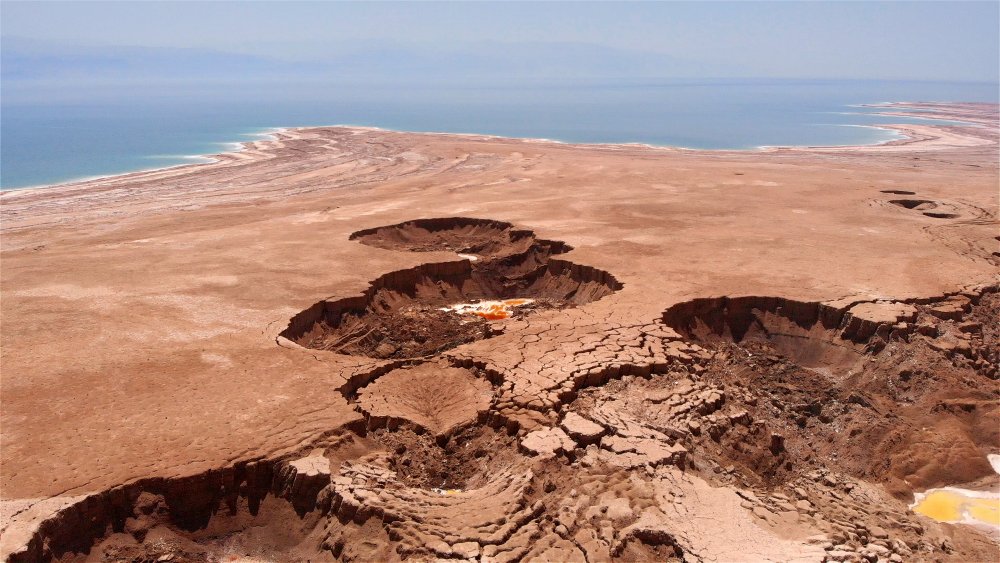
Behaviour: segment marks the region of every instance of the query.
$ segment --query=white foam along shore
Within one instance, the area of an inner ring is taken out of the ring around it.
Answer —
[[[333,124],[290,127],[269,127],[245,135],[259,138],[247,141],[235,141],[218,143],[230,149],[217,153],[190,155],[179,155],[175,158],[197,159],[203,162],[177,164],[159,167],[152,167],[101,175],[87,176],[60,182],[5,189],[0,188],[0,194],[10,194],[18,191],[71,185],[126,176],[134,174],[157,172],[190,166],[198,166],[215,164],[221,161],[220,156],[228,154],[236,154],[247,150],[250,144],[259,141],[275,141],[280,133],[292,131],[303,131],[316,128],[332,127],[368,131],[396,131],[401,133],[439,135],[488,139],[516,139],[524,142],[623,148],[637,147],[646,149],[699,152],[734,152],[788,150],[850,150],[911,143],[921,141],[907,134],[904,125],[886,124],[872,125],[850,124],[829,124],[880,130],[891,132],[893,137],[866,144],[846,145],[761,145],[748,149],[708,149],[634,142],[620,143],[592,143],[567,141],[548,138],[508,137],[492,134],[433,131],[414,131],[392,130],[375,126],[348,124]],[[947,102],[877,102],[861,104],[848,104],[847,107],[864,107],[881,108],[905,111],[909,104],[947,104]],[[959,121],[952,119],[919,116],[928,121]],[[892,112],[879,112],[871,114],[892,116]],[[937,124],[928,124],[933,128]]]
[[[7,189],[0,187],[0,193],[9,194],[17,191],[64,186],[121,177],[135,174],[164,171],[191,166],[214,164],[220,162],[219,156],[227,154],[233,154],[245,151],[251,143],[262,141],[273,141],[278,139],[277,134],[289,130],[289,128],[275,127],[268,127],[255,132],[241,134],[254,139],[246,141],[232,141],[220,142],[216,144],[227,149],[216,153],[197,154],[187,155],[149,155],[143,158],[150,159],[180,159],[199,162],[188,162],[163,166],[155,166],[101,175],[84,176],[63,181],[45,184],[38,184]]]
[[[544,144],[577,145],[628,148],[635,147],[658,150],[669,150],[699,152],[731,152],[809,149],[861,149],[920,141],[905,133],[904,124],[823,124],[830,126],[854,127],[879,130],[889,132],[891,136],[872,143],[845,145],[761,145],[744,149],[712,149],[689,147],[677,145],[659,145],[637,142],[580,142],[538,137],[515,137],[519,141]],[[412,131],[392,130],[380,127],[345,124],[304,127],[294,128],[303,130],[315,127],[338,127],[361,130],[376,131],[395,131],[405,133],[439,135],[488,139],[507,139],[512,138],[500,135],[466,132],[426,131]],[[905,111],[906,104],[923,102],[880,102],[872,104],[849,104],[845,107],[865,107],[893,109]],[[978,124],[952,119],[918,116],[905,116],[910,119],[919,119],[928,121],[927,126],[938,126],[944,121],[978,126]],[[852,115],[871,115],[894,116],[892,112],[831,112],[824,113]],[[947,103],[945,102],[926,102],[930,103]]]
[[[829,113],[849,115],[878,115],[890,117],[905,117],[909,119],[917,119],[931,122],[923,126],[933,127],[945,125],[962,124],[963,126],[980,127],[978,123],[951,118],[907,115],[910,111],[934,111],[927,108],[918,108],[913,106],[928,104],[940,104],[946,106],[949,102],[875,102],[877,103],[850,104],[846,107],[885,109],[894,111],[856,112],[824,112]],[[827,124],[836,126],[883,130],[891,133],[892,137],[871,144],[851,145],[763,145],[756,147],[761,150],[825,149],[830,150],[870,148],[875,147],[916,142],[920,140],[908,135],[904,124]]]

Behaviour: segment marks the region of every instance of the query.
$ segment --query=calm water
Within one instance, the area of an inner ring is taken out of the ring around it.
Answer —
[[[875,143],[894,137],[890,132],[859,126],[912,120],[874,116],[869,109],[850,107],[854,104],[901,100],[997,101],[997,84],[912,82],[699,80],[616,84],[582,83],[573,85],[487,86],[332,86],[291,93],[278,88],[233,87],[233,92],[186,102],[165,96],[76,104],[2,103],[0,188],[7,189],[200,161],[191,155],[217,153],[273,127],[342,124],[367,125],[399,130],[483,133],[506,136],[544,138],[576,142],[632,142],[710,149],[747,149],[765,145],[829,145]]]

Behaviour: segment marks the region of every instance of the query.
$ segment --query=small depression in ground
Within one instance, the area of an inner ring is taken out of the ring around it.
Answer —
[[[933,209],[937,207],[937,203],[931,200],[915,199],[898,199],[896,200],[890,200],[890,203],[908,209],[914,209],[918,210]]]

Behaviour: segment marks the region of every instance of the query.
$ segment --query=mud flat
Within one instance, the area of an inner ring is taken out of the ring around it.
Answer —
[[[466,135],[408,134],[357,128],[288,129],[217,162],[0,195],[2,314],[0,553],[9,561],[424,560],[439,558],[490,561],[996,561],[997,537],[979,526],[933,520],[909,508],[934,489],[996,490],[990,455],[1000,454],[1000,258],[996,106],[977,104],[892,106],[976,122],[980,127],[920,126],[907,141],[885,146],[702,152],[624,145],[573,145]]]

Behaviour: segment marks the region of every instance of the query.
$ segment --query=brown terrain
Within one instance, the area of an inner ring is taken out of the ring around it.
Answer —
[[[937,522],[908,509],[918,491],[949,485],[996,490],[998,478],[985,456],[1000,453],[1000,255],[997,105],[913,104],[882,108],[902,116],[914,108],[979,126],[898,126],[910,139],[876,147],[774,148],[758,151],[697,151],[629,145],[578,145],[466,135],[420,134],[337,127],[288,130],[205,164],[0,194],[2,229],[2,358],[0,555],[6,561],[375,561],[456,559],[490,561],[998,561],[1000,536],[989,528]],[[522,298],[500,315],[461,314],[449,308],[458,304]]]

